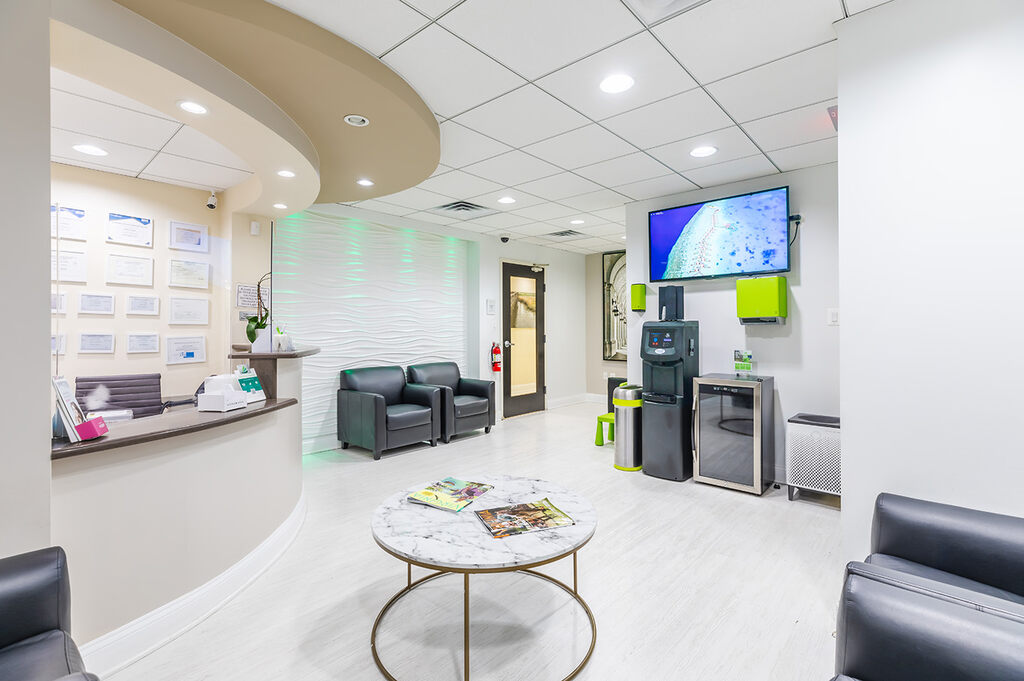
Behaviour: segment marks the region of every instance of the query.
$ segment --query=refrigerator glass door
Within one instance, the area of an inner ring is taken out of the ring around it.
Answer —
[[[715,385],[699,384],[699,440],[698,463],[700,476],[746,486],[754,486],[755,426],[754,389]]]

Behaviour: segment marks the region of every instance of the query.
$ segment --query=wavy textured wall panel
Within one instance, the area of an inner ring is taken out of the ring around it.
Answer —
[[[467,248],[464,240],[354,219],[307,212],[276,221],[273,255],[273,322],[289,332],[298,343],[321,347],[321,353],[304,360],[302,396],[303,438],[307,451],[330,446],[336,434],[336,395],[340,369],[378,365],[401,365],[431,361],[456,361],[464,371],[467,357],[466,282]]]

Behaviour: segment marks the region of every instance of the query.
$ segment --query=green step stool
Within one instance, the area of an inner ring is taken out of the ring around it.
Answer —
[[[602,446],[605,444],[603,430],[604,432],[603,424],[608,423],[608,440],[614,443],[615,435],[615,427],[614,412],[610,412],[597,417],[597,425],[595,441],[595,446]]]

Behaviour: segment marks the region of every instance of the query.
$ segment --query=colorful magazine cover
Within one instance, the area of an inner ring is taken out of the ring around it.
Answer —
[[[478,497],[490,490],[494,486],[481,483],[468,481],[448,477],[424,489],[409,495],[408,499],[413,502],[457,512],[464,508],[471,503]]]
[[[573,519],[552,504],[548,498],[539,501],[476,511],[476,515],[480,518],[494,538],[502,538],[530,532],[574,525]]]

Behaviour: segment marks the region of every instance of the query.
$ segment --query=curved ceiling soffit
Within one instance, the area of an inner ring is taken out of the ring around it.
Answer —
[[[110,0],[53,0],[51,7],[51,65],[128,96],[184,122],[222,144],[253,166],[254,176],[228,191],[232,210],[278,216],[313,204],[320,190],[319,161],[316,150],[304,131],[269,98],[213,59],[166,31]],[[177,102],[187,99],[200,101],[210,109],[206,116],[192,116],[178,109]],[[275,174],[283,167],[294,171],[297,177],[286,179]],[[273,209],[274,202],[292,207],[287,211]]]
[[[113,0],[194,45],[253,85],[284,109],[309,136],[320,156],[321,188],[318,203],[354,201],[395,193],[420,183],[436,169],[440,156],[440,130],[434,114],[410,85],[378,59],[336,35],[296,15],[261,0]],[[343,116],[356,113],[370,118],[371,124],[361,129],[344,124]],[[368,188],[355,184],[359,178],[370,178],[376,185]]]

